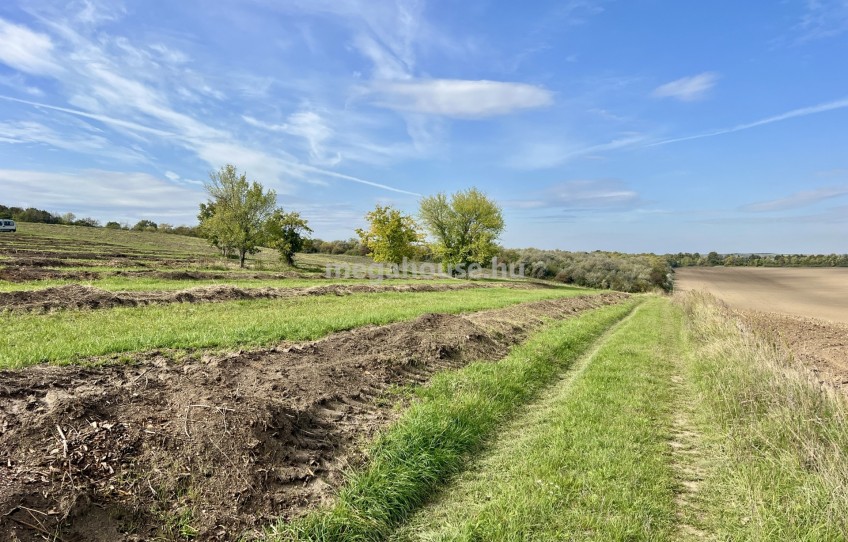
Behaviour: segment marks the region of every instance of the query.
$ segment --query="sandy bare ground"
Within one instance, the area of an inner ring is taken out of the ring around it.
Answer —
[[[823,319],[835,322],[848,323],[848,268],[773,268],[714,267],[710,268],[682,268],[676,270],[675,289],[679,291],[706,290],[734,308],[744,309]]]

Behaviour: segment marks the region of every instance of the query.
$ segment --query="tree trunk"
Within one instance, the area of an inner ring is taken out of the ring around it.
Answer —
[[[239,250],[240,263],[240,267],[243,268],[245,267],[246,252],[248,252],[246,250],[242,249]]]

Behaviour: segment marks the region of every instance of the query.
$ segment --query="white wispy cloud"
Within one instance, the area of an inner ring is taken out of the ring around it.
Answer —
[[[626,210],[635,208],[643,203],[640,195],[623,181],[614,179],[586,179],[584,180],[573,180],[557,183],[540,192],[534,198],[510,201],[507,206],[518,209],[534,209],[557,208],[574,211],[581,210],[605,211]]]
[[[742,207],[742,211],[761,212],[766,212],[790,210],[806,207],[828,200],[848,195],[848,186],[836,186],[834,187],[824,187],[813,190],[801,191],[797,192],[785,197],[767,201],[753,203]]]
[[[805,10],[796,28],[799,33],[799,42],[801,42],[834,37],[848,31],[848,3],[844,0],[806,0]]]
[[[53,57],[54,45],[49,36],[32,30],[26,27],[14,24],[0,18],[0,58],[1,62],[17,70],[27,73],[41,75],[49,75],[56,74],[62,71],[61,64]]]
[[[308,146],[308,153],[311,162],[318,165],[331,166],[338,164],[342,159],[341,154],[337,152],[329,156],[325,146],[335,135],[334,131],[324,117],[315,111],[305,109],[289,115],[285,123],[275,124],[262,121],[247,115],[242,116],[246,123],[252,126],[275,132],[290,134],[304,139]]]
[[[572,160],[614,150],[636,147],[648,140],[648,136],[641,134],[625,134],[618,138],[602,143],[588,145],[570,144],[547,141],[527,143],[518,146],[515,151],[505,159],[505,164],[510,168],[525,170],[534,170],[547,169],[560,166]]]
[[[377,105],[391,109],[459,118],[480,118],[506,114],[523,109],[543,107],[553,103],[553,94],[546,89],[529,84],[508,82],[435,79],[427,80],[380,82],[374,84],[371,91],[374,95],[374,101]]]
[[[51,77],[60,82],[67,93],[69,106],[51,104],[7,96],[0,98],[50,111],[65,113],[102,123],[131,137],[146,138],[141,141],[176,145],[189,150],[213,169],[217,169],[224,161],[236,160],[242,169],[266,182],[283,194],[293,192],[293,182],[321,183],[316,175],[339,179],[388,190],[394,189],[385,184],[303,164],[291,153],[278,148],[269,150],[261,146],[249,146],[229,127],[216,126],[196,115],[182,99],[180,82],[191,72],[184,65],[191,58],[172,47],[156,43],[147,47],[135,45],[125,38],[99,32],[92,36],[84,35],[80,29],[60,20],[43,20],[51,36],[3,21],[0,31],[14,40],[15,47],[1,49],[0,61],[24,73]],[[338,160],[338,155],[326,153],[321,146],[333,133],[320,117],[306,111],[292,116],[287,124],[288,132],[308,141],[308,154],[316,165],[333,166]],[[221,100],[223,94],[205,83],[200,75],[194,74],[196,80],[191,93],[193,102],[198,92],[212,100]],[[35,41],[36,47],[25,50],[25,40]],[[90,14],[85,18],[94,22],[97,18]]]
[[[717,83],[719,76],[713,72],[705,72],[692,76],[684,77],[659,86],[653,92],[653,96],[660,98],[673,98],[682,101],[695,101],[705,98],[709,92]]]
[[[8,75],[0,75],[0,84],[16,91],[22,92],[34,97],[43,97],[45,93],[42,89],[30,83],[19,73],[15,73]]]
[[[146,161],[146,157],[135,149],[115,147],[107,138],[94,134],[60,133],[49,127],[35,121],[17,121],[15,122],[0,122],[0,142],[23,144],[44,144],[55,148],[74,152],[90,154],[99,157],[106,157],[131,162]]]
[[[78,214],[94,216],[103,219],[137,220],[143,218],[172,218],[184,223],[194,222],[198,204],[205,198],[202,190],[176,185],[164,179],[142,172],[125,172],[97,170],[85,170],[74,173],[64,173],[1,169],[0,176],[4,196],[7,200],[59,212],[71,211]],[[37,201],[32,201],[33,194],[38,194]]]

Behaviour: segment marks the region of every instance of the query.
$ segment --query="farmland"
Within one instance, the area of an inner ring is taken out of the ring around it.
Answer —
[[[818,318],[837,322],[848,323],[848,268],[761,268],[757,267],[741,268],[709,267],[708,268],[681,268],[676,271],[675,288],[681,291],[702,290],[708,291],[726,303],[736,308]]]
[[[279,263],[275,253],[259,252],[244,271],[197,239],[158,233],[22,224],[17,234],[0,237],[0,519],[2,540],[341,540],[843,540],[848,533],[843,511],[848,505],[848,407],[840,384],[845,351],[832,348],[845,331],[836,323],[795,316],[776,316],[724,306],[706,293],[678,293],[675,297],[586,289],[537,280],[391,279],[377,281],[325,279],[322,266],[344,259],[326,255],[299,255],[296,268]],[[750,288],[754,302],[770,295]],[[833,305],[823,293],[822,311]]]
[[[848,268],[733,268],[715,267],[711,268],[686,268],[677,271],[676,288],[683,291],[697,290],[709,292],[736,310],[736,317],[765,337],[789,349],[795,357],[812,370],[820,382],[838,389],[848,389]]]

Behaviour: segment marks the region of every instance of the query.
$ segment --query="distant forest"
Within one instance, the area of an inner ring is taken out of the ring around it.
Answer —
[[[723,255],[716,252],[711,252],[705,256],[698,253],[681,253],[666,255],[667,259],[672,267],[711,266],[717,266],[736,267],[740,266],[753,267],[848,267],[848,254],[811,255],[807,254],[729,254]]]

